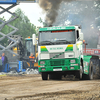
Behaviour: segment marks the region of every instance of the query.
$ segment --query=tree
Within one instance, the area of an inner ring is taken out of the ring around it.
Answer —
[[[16,32],[17,35],[21,35],[24,39],[25,38],[29,36],[32,37],[32,34],[36,34],[36,26],[34,24],[30,23],[30,20],[28,18],[21,9],[18,8],[15,12],[17,15],[18,16],[19,16],[15,21],[11,22],[11,26],[12,25],[18,28],[19,30],[20,31]]]
[[[20,8],[18,8],[15,12],[15,14],[19,17],[17,19],[10,23],[11,25],[19,29],[14,35],[21,35],[23,38],[24,39],[28,37],[28,36],[32,37],[32,34],[36,34],[36,26],[34,24],[30,23],[30,20],[28,18]],[[13,30],[12,28],[6,25],[5,26],[1,31],[2,33],[7,34]],[[5,45],[6,47],[7,43],[7,39],[2,40],[4,41],[0,41],[2,45]],[[0,19],[5,20],[4,16],[3,18]],[[12,15],[10,19],[13,17]],[[1,22],[0,24],[2,24]]]
[[[44,22],[41,17],[37,20],[44,25],[43,26],[43,27],[47,27],[48,25],[45,20],[45,22]]]

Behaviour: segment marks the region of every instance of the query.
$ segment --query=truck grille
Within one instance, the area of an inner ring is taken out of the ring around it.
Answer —
[[[64,60],[60,60],[58,61],[50,61],[50,65],[53,66],[63,66],[64,64]]]
[[[50,56],[50,58],[56,59],[60,59],[64,58],[64,54],[63,52],[60,56],[60,53],[51,53]]]

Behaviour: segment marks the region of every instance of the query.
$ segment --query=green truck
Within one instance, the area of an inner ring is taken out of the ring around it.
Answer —
[[[56,27],[47,27],[41,28],[39,29],[38,46],[38,63],[39,67],[38,67],[40,74],[41,72],[42,80],[53,79],[60,79],[63,77],[61,76],[71,75],[75,75],[77,78],[82,79],[93,79],[93,64],[91,59],[96,57],[94,56],[88,55],[84,55],[83,52],[83,33],[81,31],[81,27],[79,26],[63,26],[59,27],[60,26]],[[34,39],[35,41],[35,38]]]

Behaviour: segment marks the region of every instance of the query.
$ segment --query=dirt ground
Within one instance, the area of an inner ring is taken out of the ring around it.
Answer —
[[[38,73],[38,75],[27,75],[9,76],[0,76],[0,100],[100,100],[100,80],[84,80],[70,79],[66,78],[59,81],[60,80],[52,80],[42,81],[41,77]]]

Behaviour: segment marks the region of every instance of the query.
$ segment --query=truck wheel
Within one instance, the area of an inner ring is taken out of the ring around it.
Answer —
[[[76,77],[80,79],[82,79],[83,70],[82,66],[80,66],[80,70],[77,72],[76,73]]]
[[[53,74],[49,74],[49,79],[52,80],[53,78]]]
[[[93,78],[93,65],[92,61],[90,61],[89,72],[88,76],[86,77],[90,80],[94,79]]]
[[[42,77],[42,80],[47,80],[48,78],[48,73],[43,72],[41,73]]]

